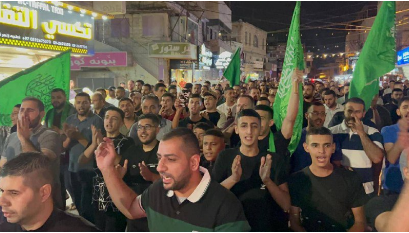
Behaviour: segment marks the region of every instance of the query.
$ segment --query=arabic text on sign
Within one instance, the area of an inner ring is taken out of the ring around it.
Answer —
[[[3,3],[5,4],[0,4],[0,24],[3,24],[25,28],[37,29],[38,22],[38,18],[37,11],[33,10],[29,10],[28,8],[22,7],[17,6],[11,7],[11,5],[7,3]]]

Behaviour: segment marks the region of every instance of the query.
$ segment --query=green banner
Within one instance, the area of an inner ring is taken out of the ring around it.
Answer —
[[[395,1],[384,1],[376,17],[357,62],[355,68],[350,86],[349,98],[358,97],[364,100],[366,109],[369,109],[372,100],[379,90],[379,77],[391,71],[395,68],[396,58],[396,50],[395,35],[396,31],[395,24],[395,17],[396,5]]]
[[[70,61],[71,49],[56,56],[38,64],[30,68],[13,75],[1,81],[0,82],[0,91],[2,98],[0,98],[0,126],[10,126],[11,122],[10,115],[14,106],[21,103],[24,98],[30,96],[38,98],[44,103],[46,112],[47,111],[52,108],[51,99],[51,90],[55,88],[62,88],[68,97],[69,95],[70,69]]]
[[[238,48],[235,53],[233,57],[228,66],[224,72],[223,75],[226,79],[230,81],[230,86],[232,87],[235,85],[239,85],[240,83],[240,78],[241,72],[240,68],[241,64],[240,59],[241,50],[242,49]]]
[[[286,115],[291,92],[293,86],[292,79],[292,75],[296,68],[300,70],[304,70],[304,58],[303,49],[301,44],[300,31],[299,29],[300,25],[300,8],[301,2],[297,1],[294,11],[291,24],[289,31],[282,73],[275,101],[273,106],[274,110],[274,123],[279,131],[282,127],[282,123]],[[301,136],[303,117],[302,115],[303,111],[303,105],[302,84],[299,84],[298,88],[299,97],[300,101],[298,113],[293,131],[293,135],[288,149],[292,153],[296,148]],[[275,151],[274,145],[270,143],[269,151]]]

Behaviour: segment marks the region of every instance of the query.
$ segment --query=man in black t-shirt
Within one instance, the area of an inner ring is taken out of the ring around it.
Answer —
[[[330,159],[335,150],[335,146],[332,135],[330,130],[324,127],[312,128],[307,131],[306,140],[304,147],[311,157],[312,164],[300,171],[293,174],[288,181],[291,199],[290,220],[292,231],[344,231],[348,230],[352,232],[364,231],[366,226],[364,210],[363,206],[367,200],[361,181],[356,172],[337,167],[331,164]]]
[[[203,140],[203,154],[201,157],[200,161],[200,165],[205,168],[208,169],[209,173],[212,173],[213,167],[219,153],[225,149],[224,135],[223,134],[219,129],[209,129],[204,133]]]
[[[124,154],[121,160],[125,163],[127,159],[127,170],[123,179],[127,185],[137,193],[142,193],[155,181],[160,178],[156,168],[158,164],[157,153],[159,142],[157,139],[157,134],[159,133],[160,119],[154,114],[146,114],[139,117],[137,128],[138,137],[141,142],[141,145],[134,146]],[[142,219],[128,220],[128,226],[127,230],[130,232],[144,232],[149,231],[147,219],[145,218],[140,218]]]
[[[286,231],[288,221],[284,212],[290,208],[290,198],[286,182],[287,174],[286,158],[281,154],[275,153],[267,154],[267,151],[261,151],[258,147],[258,138],[260,134],[261,124],[260,115],[254,110],[250,109],[246,109],[239,112],[236,117],[236,124],[235,129],[241,140],[241,146],[237,148],[228,149],[221,152],[217,158],[216,162],[213,169],[213,176],[215,180],[234,193],[242,203],[246,217],[253,231]]]
[[[81,217],[68,214],[56,208],[52,196],[54,189],[55,183],[54,179],[58,178],[53,175],[53,167],[56,164],[45,155],[38,152],[20,153],[17,157],[7,162],[0,171],[0,205],[7,221],[0,224],[0,232],[16,232],[29,231],[52,232],[94,232],[99,230]]]
[[[178,126],[181,127],[186,127],[190,129],[193,129],[194,125],[200,122],[204,122],[213,125],[213,123],[200,115],[200,111],[203,105],[201,97],[197,94],[194,94],[190,96],[188,104],[189,114],[189,116],[182,120],[180,120]],[[176,114],[174,120],[174,121],[179,119],[180,115],[181,114]]]

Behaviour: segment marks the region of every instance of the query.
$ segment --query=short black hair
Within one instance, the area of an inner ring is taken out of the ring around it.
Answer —
[[[125,116],[125,114],[120,108],[112,106],[111,106],[107,108],[105,114],[109,111],[115,111],[119,113],[121,117],[122,120],[124,120]]]
[[[350,103],[362,104],[364,108],[364,112],[365,110],[365,103],[362,99],[357,97],[353,97],[353,98],[348,99],[345,104],[346,106],[346,104],[352,102]]]
[[[313,101],[307,109],[307,113],[313,106],[317,106],[320,107],[320,106],[324,107],[326,106],[322,103],[318,101]]]
[[[169,90],[173,89],[177,89],[178,88],[174,85],[170,85],[168,89]]]
[[[167,92],[163,94],[161,98],[164,99],[162,98],[167,97],[171,98],[172,101],[175,101],[175,96],[170,93]]]
[[[135,82],[141,83],[143,86],[145,84],[143,80],[138,80]]]
[[[208,84],[210,85],[211,84],[210,81],[206,81],[203,83]]]
[[[249,95],[243,94],[245,95],[241,95],[237,98],[245,98],[249,99],[252,104],[253,104],[253,109],[254,107],[254,101],[253,97],[252,97]]]
[[[149,90],[152,90],[152,86],[149,84],[143,84],[143,86],[145,86],[149,88]]]
[[[200,155],[200,149],[198,140],[193,131],[187,128],[183,127],[179,127],[179,128],[174,129],[168,133],[164,135],[164,136],[161,141],[167,141],[174,138],[179,138],[181,139],[183,143],[183,147],[180,148],[189,157],[193,156],[194,155]]]
[[[273,119],[274,115],[274,111],[273,110],[270,106],[264,105],[257,105],[256,107],[255,105],[255,110],[258,110],[268,112],[269,116],[269,119]]]
[[[157,83],[156,85],[155,83],[154,90],[157,91],[158,91],[160,87],[162,87],[166,88],[166,85],[163,83]]]
[[[206,131],[204,135],[205,136],[213,136],[221,138],[224,140],[224,136],[223,132],[220,129],[214,128],[207,130]]]
[[[101,91],[105,92],[106,90],[104,88],[100,87],[101,88],[98,88],[94,91],[96,92]]]
[[[337,97],[335,92],[333,90],[327,89],[329,90],[324,90],[326,91],[322,94],[325,95],[333,95],[334,99],[335,98]]]
[[[158,105],[160,105],[160,102],[157,96],[150,94],[151,95],[146,95],[142,97],[142,102],[146,101],[147,100],[152,100]]]
[[[198,83],[197,83],[193,85],[197,85],[201,87],[202,87],[202,84]]]
[[[65,98],[66,96],[66,94],[64,90],[60,88],[56,88],[52,90],[51,93],[61,92],[64,96]]]
[[[394,88],[392,91],[392,93],[395,92],[403,92],[403,90],[398,88]]]
[[[24,183],[25,185],[34,189],[38,189],[46,184],[50,184],[54,188],[55,182],[53,172],[53,164],[52,160],[45,155],[39,152],[28,152],[20,154],[15,158],[6,162],[0,171],[0,177],[4,178],[8,176],[22,176],[24,179]]]
[[[234,91],[234,89],[230,87],[226,87],[224,90],[224,94],[225,93],[228,91]],[[239,85],[236,85],[234,86],[238,86]],[[241,86],[239,86],[239,87],[240,87]]]
[[[192,129],[194,129],[198,128],[203,130],[206,131],[213,128],[212,126],[207,123],[203,122],[202,122],[195,124],[194,128]]]
[[[236,121],[237,121],[242,117],[253,117],[257,118],[261,123],[261,118],[260,116],[255,110],[251,109],[243,109],[243,110],[239,112],[236,116]]]
[[[90,102],[91,100],[90,95],[89,94],[84,92],[82,92],[78,93],[75,97],[75,98],[80,97],[87,97]]]
[[[211,96],[215,99],[217,99],[215,95],[212,93],[208,91],[209,92],[205,92],[203,95],[203,97],[210,96]]]
[[[402,98],[398,101],[398,108],[400,108],[403,103],[407,101],[409,101],[409,96],[406,96]]]
[[[193,85],[192,83],[186,83],[184,87],[184,88],[189,89],[190,89],[194,86]]]
[[[138,121],[140,120],[147,119],[151,120],[155,126],[159,126],[160,124],[160,120],[158,116],[154,114],[148,113],[150,114],[143,114],[138,117]]]
[[[306,138],[308,138],[308,136],[313,135],[328,135],[332,137],[333,136],[331,132],[328,128],[324,127],[310,127],[309,130],[307,130]]]
[[[12,108],[20,108],[21,106],[21,104],[17,104]]]
[[[188,98],[190,99],[195,98],[199,98],[202,102],[202,99],[200,95],[198,94],[193,94]]]
[[[133,102],[130,98],[126,97],[122,98],[121,98],[118,103],[118,107],[121,103],[121,102],[128,101],[132,104],[133,104]]]
[[[39,99],[35,97],[27,97],[23,99],[22,102],[28,101],[32,101],[37,103],[37,106],[40,112],[44,111],[45,109],[43,102]]]
[[[124,91],[125,91],[125,88],[120,86],[115,89],[119,90],[117,89]]]

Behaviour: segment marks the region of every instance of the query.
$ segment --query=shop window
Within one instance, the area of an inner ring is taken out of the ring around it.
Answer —
[[[186,17],[182,17],[174,16],[170,18],[170,25],[172,30],[173,28],[172,35],[172,41],[177,42],[185,42],[186,28]]]
[[[142,18],[143,36],[157,37],[161,37],[160,38],[164,37],[165,25],[164,19],[163,15],[143,15]]]
[[[192,44],[198,45],[198,24],[189,19],[187,22],[187,35],[186,37],[188,41]]]
[[[127,18],[116,18],[111,20],[111,37],[116,38],[129,38],[130,33],[129,28],[129,19]]]

